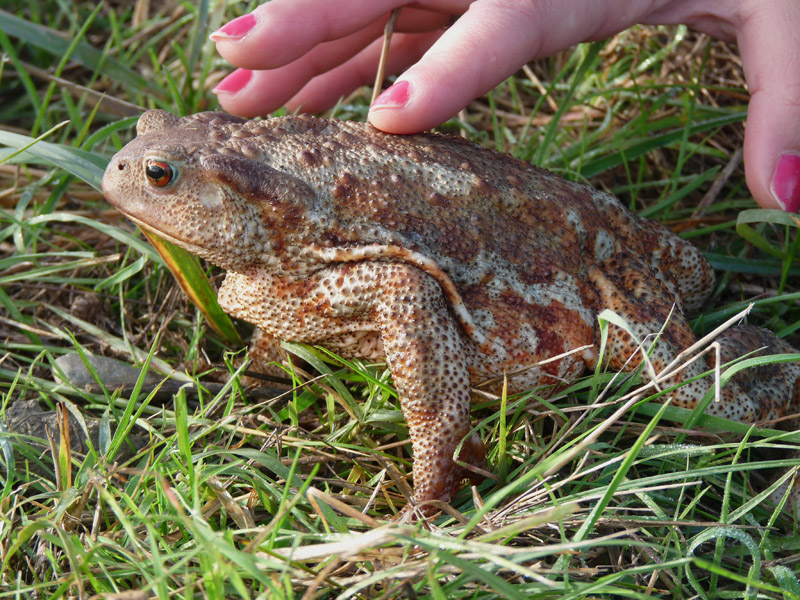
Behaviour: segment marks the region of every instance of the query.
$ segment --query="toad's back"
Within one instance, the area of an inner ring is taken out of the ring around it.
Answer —
[[[226,115],[224,123],[210,123],[199,152],[240,154],[298,178],[314,190],[314,201],[307,209],[323,223],[316,242],[331,245],[389,244],[412,250],[432,259],[468,297],[468,288],[478,285],[499,290],[513,289],[530,301],[541,303],[547,298],[572,295],[568,303],[596,309],[594,294],[585,284],[587,264],[602,264],[615,253],[628,251],[646,261],[675,293],[673,299],[691,311],[703,304],[714,275],[696,248],[654,223],[635,217],[613,197],[583,185],[569,182],[551,173],[456,137],[433,134],[391,137],[361,123],[322,120],[307,116],[241,122]]]

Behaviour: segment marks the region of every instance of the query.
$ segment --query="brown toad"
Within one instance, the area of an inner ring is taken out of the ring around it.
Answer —
[[[683,314],[700,308],[714,283],[713,272],[698,250],[658,225],[636,217],[611,196],[458,138],[440,135],[391,136],[360,123],[331,121],[304,116],[248,121],[217,112],[178,118],[162,111],[147,111],[138,122],[138,137],[112,158],[102,184],[107,199],[136,223],[228,270],[219,294],[223,309],[259,327],[260,341],[287,340],[323,345],[345,356],[387,359],[413,443],[415,500],[449,499],[469,472],[453,462],[453,453],[463,440],[459,460],[483,467],[485,449],[476,435],[469,437],[470,385],[534,365],[509,381],[511,391],[570,381],[597,364],[598,314],[607,307],[626,319],[640,340],[658,331],[670,320],[653,349],[652,362],[657,372],[695,340]],[[772,374],[726,384],[720,403],[710,405],[709,412],[750,423],[766,421],[797,409],[798,363],[770,367]],[[725,362],[766,345],[769,353],[794,351],[769,332],[746,326],[730,331],[722,341]],[[639,366],[635,340],[612,325],[607,352],[611,368],[629,370]],[[707,378],[678,388],[675,404],[692,408],[709,388]],[[700,359],[674,380],[678,384],[708,369]],[[537,366],[538,362],[589,344],[592,348]]]

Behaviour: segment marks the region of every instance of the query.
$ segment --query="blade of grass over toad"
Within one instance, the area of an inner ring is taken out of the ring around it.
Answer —
[[[162,97],[165,91],[152,80],[145,78],[126,66],[97,49],[84,42],[78,42],[70,58],[89,69],[97,69],[102,66],[105,73],[111,78],[121,82],[134,89],[147,90]],[[50,28],[24,20],[0,8],[0,27],[6,35],[29,43],[56,56],[65,55],[71,43],[62,37],[58,32]]]
[[[181,248],[153,234],[142,229],[143,233],[159,253],[170,270],[183,291],[200,310],[212,328],[227,341],[232,344],[242,345],[243,343],[230,318],[219,306],[216,293],[205,274],[197,258]]]

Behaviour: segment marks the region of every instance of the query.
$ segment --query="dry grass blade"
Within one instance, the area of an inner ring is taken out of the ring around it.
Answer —
[[[374,103],[381,91],[386,75],[386,70],[392,35],[394,31],[394,28],[402,8],[397,8],[392,11],[386,24],[384,30],[384,38],[372,94],[370,104]]]

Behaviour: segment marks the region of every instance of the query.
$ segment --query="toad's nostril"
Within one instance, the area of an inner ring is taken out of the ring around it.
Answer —
[[[122,171],[125,170],[125,163],[123,162],[119,162],[118,165],[118,170]]]

